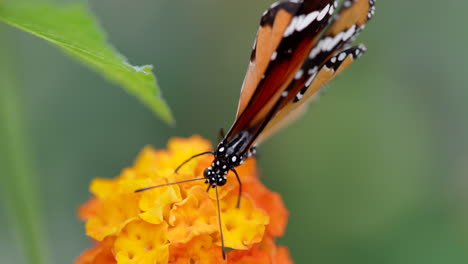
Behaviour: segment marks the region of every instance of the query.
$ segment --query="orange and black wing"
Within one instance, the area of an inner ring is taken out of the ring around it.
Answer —
[[[270,121],[262,132],[255,141],[254,145],[258,145],[279,130],[295,120],[303,114],[307,109],[309,104],[314,101],[317,100],[325,86],[329,82],[352,63],[360,57],[366,50],[363,45],[359,45],[339,51],[327,61],[317,72],[314,77],[312,82],[304,84],[303,87],[291,102],[285,105]]]
[[[337,1],[329,0],[309,0],[303,1],[291,0],[273,4],[263,15],[257,35],[246,76],[243,85],[236,120],[223,141],[231,142],[239,134],[248,135],[238,151],[243,152],[247,151],[257,136],[262,130],[266,124],[268,115],[273,111],[283,92],[288,86],[318,40],[320,35],[326,27],[337,5]]]
[[[309,56],[286,89],[288,96],[278,102],[277,108],[273,114],[266,127],[255,141],[255,145],[263,141],[275,132],[300,116],[306,109],[308,104],[319,96],[321,88],[336,76],[364,53],[366,49],[363,45],[352,47],[347,47],[356,37],[360,33],[367,23],[372,17],[375,11],[375,0],[353,0],[344,2],[342,7],[333,18],[329,26],[321,38],[310,52]]]

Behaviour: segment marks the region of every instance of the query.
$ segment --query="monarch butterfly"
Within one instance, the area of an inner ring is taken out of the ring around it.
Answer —
[[[364,45],[351,46],[352,42],[373,16],[375,11],[375,0],[289,0],[274,3],[263,13],[251,55],[246,75],[242,87],[235,121],[226,135],[222,134],[222,139],[214,150],[192,156],[176,168],[175,172],[192,159],[207,154],[213,154],[214,160],[210,167],[204,170],[203,177],[184,181],[205,180],[209,187],[215,188],[226,184],[226,173],[233,171],[239,184],[239,192],[237,207],[239,207],[242,188],[241,181],[235,168],[243,163],[249,157],[256,154],[256,146],[274,133],[294,120],[304,112],[308,104],[319,96],[321,88],[363,54],[366,50]],[[220,215],[218,210],[223,257],[225,257]],[[148,187],[137,190],[137,192],[168,185],[180,183],[176,182],[162,185]]]

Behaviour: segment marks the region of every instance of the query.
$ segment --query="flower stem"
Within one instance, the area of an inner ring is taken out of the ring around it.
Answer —
[[[2,25],[0,25],[0,35],[3,39],[0,43],[0,160],[0,184],[3,188],[2,193],[8,210],[9,222],[13,225],[22,247],[22,254],[26,263],[41,264],[51,263],[48,257],[48,251],[42,219],[39,197],[36,187],[35,180],[37,178],[32,167],[31,154],[28,147],[24,124],[22,104],[14,78],[16,71],[12,69],[12,60],[8,57],[12,47],[8,45],[8,30]]]

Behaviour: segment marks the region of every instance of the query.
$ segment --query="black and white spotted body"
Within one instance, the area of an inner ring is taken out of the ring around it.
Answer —
[[[227,180],[226,176],[229,171],[237,173],[234,168],[244,163],[246,159],[256,154],[256,148],[255,146],[249,149],[245,154],[239,155],[239,149],[243,148],[245,143],[248,142],[249,133],[239,133],[237,137],[230,141],[221,141],[218,145],[216,149],[213,153],[215,157],[210,167],[206,168],[204,171],[204,175],[207,184],[208,184],[212,187],[221,186],[225,185]]]

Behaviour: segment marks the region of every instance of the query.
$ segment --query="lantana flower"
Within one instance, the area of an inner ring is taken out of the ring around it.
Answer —
[[[212,149],[210,143],[197,135],[187,139],[175,138],[169,141],[167,150],[155,150],[150,147],[144,148],[137,158],[133,166],[123,170],[119,176],[113,179],[96,178],[91,182],[90,190],[93,195],[78,211],[79,217],[85,221],[86,234],[95,242],[95,246],[85,251],[76,259],[75,264],[156,264],[178,263],[182,264],[241,263],[292,264],[287,247],[275,245],[275,239],[284,233],[288,214],[280,195],[267,189],[258,179],[255,158],[250,158],[236,169],[241,178],[243,189],[240,208],[236,207],[239,189],[235,175],[229,172],[227,184],[218,188],[222,228],[225,247],[229,250],[225,260],[221,253],[221,240],[216,193],[212,189],[207,192],[205,181],[193,181],[170,185],[136,193],[135,190],[151,186],[189,180],[202,177],[203,171],[212,161],[212,157],[202,156],[187,163],[175,174],[174,169],[192,155]]]

